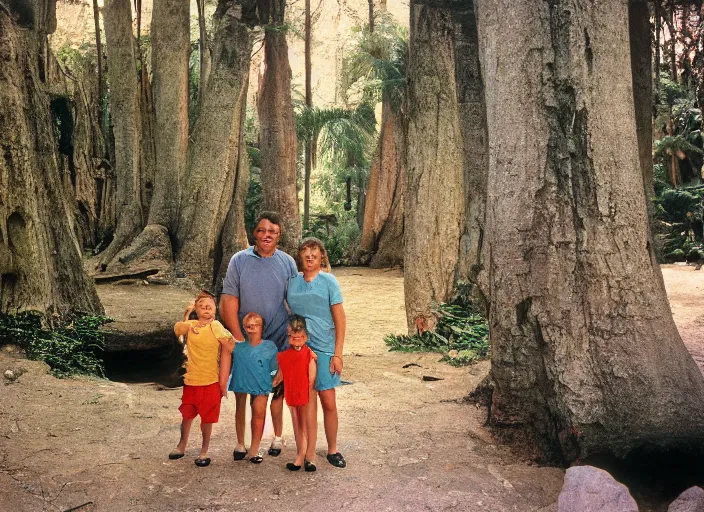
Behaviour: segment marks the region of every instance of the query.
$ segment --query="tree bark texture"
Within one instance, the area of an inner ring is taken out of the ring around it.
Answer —
[[[563,463],[604,451],[622,456],[645,444],[701,446],[704,436],[704,378],[679,337],[661,282],[660,268],[651,264],[642,172],[639,163],[630,66],[627,0],[610,2],[483,0],[477,3],[481,62],[485,84],[489,145],[489,169],[485,255],[488,288],[493,390],[490,420],[494,426],[520,429],[534,438],[545,460]]]
[[[452,13],[455,25],[454,50],[456,57],[455,75],[457,86],[457,96],[463,147],[462,147],[464,176],[465,210],[459,256],[457,280],[467,281],[475,283],[481,267],[481,250],[483,246],[487,180],[488,176],[488,155],[486,117],[486,108],[479,60],[478,39],[474,1],[459,0],[454,2]]]
[[[239,150],[237,156],[235,185],[231,204],[223,227],[218,250],[216,251],[214,289],[215,293],[220,294],[230,259],[235,253],[249,246],[245,224],[245,201],[249,190],[250,178],[250,161],[247,153],[244,136],[244,131],[240,130]],[[240,123],[244,125],[246,114],[246,106],[243,102],[240,111]],[[249,87],[245,85],[245,91]]]
[[[639,159],[643,175],[646,199],[649,201],[654,198],[654,188],[652,142],[653,137],[652,114],[652,57],[649,7],[647,0],[630,0],[628,5],[631,63],[637,139],[638,139]]]
[[[285,0],[259,0],[259,21],[265,26],[264,47],[264,57],[260,74],[257,102],[260,130],[261,171],[262,191],[262,209],[277,211],[283,220],[283,234],[280,246],[288,253],[295,254],[301,233],[297,183],[297,146],[291,90],[291,71],[289,63],[286,33],[283,29]]]
[[[246,87],[252,48],[251,29],[257,21],[254,1],[220,0],[214,16],[214,32],[212,69],[203,97],[202,108],[194,125],[188,153],[188,166],[183,188],[177,235],[177,265],[182,271],[203,282],[213,283],[216,248],[219,242],[224,222],[232,201],[238,160],[240,132],[242,128],[241,113],[246,101]]]
[[[105,270],[119,251],[132,241],[142,229],[143,221],[141,200],[140,149],[142,134],[140,92],[135,59],[135,45],[132,27],[132,14],[130,0],[107,0],[104,9],[104,23],[108,61],[107,71],[110,88],[110,105],[115,145],[114,163],[116,179],[115,208],[117,221],[113,240],[100,257],[101,270]]]
[[[44,54],[46,35],[55,29],[55,3],[51,0],[37,0],[7,5],[0,9],[0,126],[0,143],[3,148],[3,157],[0,161],[0,311],[12,313],[30,309],[59,314],[74,310],[92,313],[102,312],[102,308],[92,283],[83,272],[80,248],[73,229],[75,221],[71,202],[66,196],[57,165],[56,142],[45,82],[47,58]]]
[[[118,260],[133,272],[144,269],[158,269],[161,273],[159,279],[166,277],[173,264],[173,251],[171,241],[177,230],[180,193],[180,182],[185,170],[188,142],[188,62],[190,50],[189,3],[178,0],[156,0],[153,5],[151,33],[152,68],[153,82],[151,89],[144,87],[142,98],[154,97],[154,137],[144,137],[146,143],[154,145],[155,159],[153,182],[153,195],[149,204],[149,213],[147,225],[128,247],[119,253]],[[143,101],[143,119],[151,117],[151,105]],[[142,81],[143,86],[148,86],[148,78],[145,72]],[[114,264],[110,271],[119,271]]]
[[[380,268],[403,265],[404,231],[404,196],[406,184],[405,139],[405,131],[402,121],[402,114],[394,111],[389,102],[382,102],[382,116],[378,151],[371,169],[367,191],[361,242],[362,250],[371,255],[370,266]]]
[[[409,332],[421,331],[434,327],[436,319],[431,310],[433,303],[445,302],[453,291],[458,262],[459,244],[465,211],[465,199],[462,184],[464,180],[461,131],[455,79],[454,26],[450,10],[415,0],[411,4],[411,16],[408,76],[408,130],[407,185],[405,200],[405,229],[404,278],[405,300]]]

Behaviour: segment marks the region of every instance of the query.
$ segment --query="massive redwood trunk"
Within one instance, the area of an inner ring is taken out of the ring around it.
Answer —
[[[486,118],[486,111],[479,59],[478,38],[474,4],[475,0],[453,0],[455,5],[452,11],[455,25],[454,49],[456,57],[455,76],[457,84],[457,96],[463,147],[464,191],[466,200],[457,276],[458,280],[476,283],[477,276],[481,268],[481,252],[484,234],[486,190],[488,175],[488,156]]]
[[[631,59],[631,67],[639,159],[643,174],[646,199],[650,200],[654,198],[653,157],[652,150],[653,131],[652,120],[652,55],[649,6],[648,0],[629,0],[629,28]]]
[[[246,101],[246,87],[252,48],[251,29],[257,22],[255,0],[220,0],[214,16],[214,31],[212,68],[202,99],[202,107],[193,129],[188,154],[188,165],[183,187],[177,234],[176,265],[181,271],[202,282],[212,283],[216,261],[216,254],[222,233],[223,226],[232,201],[240,147],[241,111]]]
[[[493,425],[519,428],[532,436],[546,460],[569,462],[602,451],[622,456],[644,445],[701,447],[704,440],[704,378],[679,338],[661,282],[659,268],[651,264],[643,180],[639,162],[632,90],[626,0],[605,2],[485,0],[478,3],[479,42],[487,105],[489,161],[485,265],[488,285],[493,391],[490,420]]]
[[[156,279],[166,276],[173,263],[173,251],[171,240],[175,235],[177,227],[181,180],[184,174],[188,144],[188,62],[190,51],[189,3],[179,0],[155,0],[152,18],[151,39],[153,84],[149,89],[147,75],[143,74],[143,87],[148,93],[142,97],[154,97],[154,137],[144,137],[152,145],[155,141],[155,170],[153,180],[153,195],[150,202],[147,226],[127,248],[119,254],[119,262],[133,271],[152,269],[161,271],[162,275]],[[151,108],[147,104],[143,110],[146,117],[150,116]],[[114,264],[110,271],[117,271]]]
[[[446,301],[453,291],[458,262],[459,247],[465,207],[463,180],[462,143],[455,77],[454,26],[450,10],[416,0],[411,1],[410,54],[408,70],[408,131],[407,184],[405,202],[405,228],[404,283],[406,309],[409,331],[424,330],[434,326],[436,319],[431,311],[432,304]]]
[[[108,61],[107,65],[110,88],[110,105],[113,130],[115,141],[115,154],[114,163],[116,179],[115,212],[117,220],[113,241],[101,255],[100,264],[103,270],[110,264],[120,250],[130,243],[141,230],[143,225],[142,205],[140,195],[141,180],[140,171],[140,148],[142,133],[140,106],[140,92],[135,59],[135,45],[132,25],[131,0],[107,0],[103,11]]]
[[[389,267],[403,264],[404,243],[403,237],[404,219],[404,195],[406,183],[406,156],[405,134],[401,113],[395,111],[387,100],[382,106],[382,113],[378,152],[371,168],[365,206],[361,243],[362,250],[371,255],[370,266],[377,268]]]
[[[262,191],[262,209],[276,211],[281,214],[284,223],[281,247],[291,254],[295,252],[301,233],[297,185],[297,169],[296,165],[297,147],[293,108],[291,97],[291,71],[288,58],[288,47],[286,39],[286,33],[283,29],[285,0],[259,0],[259,16],[261,24],[265,25],[264,54],[260,76],[257,103],[260,126],[261,171]]]
[[[73,310],[97,313],[102,309],[93,285],[83,272],[80,248],[74,232],[74,211],[58,172],[55,137],[45,82],[47,57],[46,35],[55,29],[55,3],[51,0],[37,0],[0,5],[0,124],[0,144],[4,150],[0,164],[0,311],[7,312],[30,309],[61,313]]]

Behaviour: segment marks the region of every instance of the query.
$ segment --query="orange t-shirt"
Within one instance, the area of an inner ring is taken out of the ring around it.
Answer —
[[[184,383],[193,386],[204,386],[219,382],[219,368],[220,338],[231,338],[232,336],[219,321],[215,320],[203,327],[197,328],[198,333],[193,332],[193,328],[199,321],[190,319],[187,323],[191,327],[188,332],[186,346],[187,359]]]

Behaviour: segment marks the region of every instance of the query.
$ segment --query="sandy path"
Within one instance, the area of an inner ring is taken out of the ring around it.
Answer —
[[[211,445],[212,466],[204,469],[194,467],[198,434],[192,440],[186,458],[170,462],[165,457],[178,438],[180,390],[162,390],[152,384],[126,384],[91,379],[57,380],[46,374],[43,365],[0,355],[0,370],[23,365],[30,371],[12,385],[0,385],[0,510],[62,511],[87,503],[80,511],[300,510],[400,511],[405,510],[552,511],[562,483],[562,470],[536,467],[516,459],[505,447],[497,446],[483,426],[485,412],[458,401],[485,376],[489,363],[458,369],[439,363],[436,355],[388,353],[382,340],[384,333],[405,331],[402,278],[400,272],[352,268],[335,270],[344,292],[348,323],[344,379],[353,383],[339,388],[338,403],[341,420],[339,446],[350,464],[346,470],[335,469],[324,461],[325,439],[320,425],[317,474],[289,473],[284,466],[295,454],[287,416],[286,427],[289,444],[280,458],[266,457],[261,466],[231,460],[234,443],[234,399],[226,400]],[[698,350],[704,319],[691,292],[702,292],[701,274],[690,274],[687,268],[664,268],[675,317],[691,347]],[[110,315],[126,318],[137,315],[141,302],[128,299],[132,293],[148,294],[152,312],[161,311],[165,320],[177,318],[190,294],[171,288],[168,303],[157,303],[160,287],[134,287],[127,294],[124,287],[105,285],[99,291]],[[421,382],[423,374],[445,379],[435,382]],[[406,363],[418,363],[420,367],[402,368]]]

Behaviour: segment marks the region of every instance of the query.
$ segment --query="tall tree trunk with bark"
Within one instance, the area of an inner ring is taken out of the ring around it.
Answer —
[[[312,78],[311,61],[311,13],[310,0],[305,0],[304,43],[305,92],[305,99],[306,107],[312,108],[312,87],[311,82]],[[315,136],[310,140],[306,141],[304,159],[304,199],[303,230],[309,229],[310,204],[310,183],[315,149],[317,146],[317,138]]]
[[[628,5],[631,60],[631,68],[639,155],[639,159],[643,175],[646,199],[650,202],[654,197],[654,187],[652,145],[652,60],[650,18],[648,0],[630,0]]]
[[[431,310],[432,304],[446,301],[453,292],[458,262],[459,244],[465,211],[463,180],[462,141],[455,78],[454,25],[449,8],[438,8],[434,3],[412,0],[411,5],[411,17],[408,77],[408,128],[407,183],[405,212],[404,292],[409,332],[422,331],[435,326],[436,319]]]
[[[105,270],[120,250],[127,246],[142,229],[143,221],[140,193],[141,186],[140,167],[141,123],[140,104],[140,90],[136,69],[134,36],[132,28],[132,14],[130,0],[107,0],[104,9],[104,23],[108,58],[108,78],[110,86],[110,98],[111,114],[115,143],[115,165],[116,183],[115,204],[117,221],[113,240],[100,257],[100,267]]]
[[[119,256],[119,261],[134,271],[148,268],[167,273],[173,263],[173,252],[171,240],[176,235],[180,194],[180,180],[184,173],[188,144],[188,62],[190,50],[189,4],[180,0],[155,0],[153,6],[151,35],[154,111],[155,169],[153,184],[153,195],[150,203],[147,226]],[[148,116],[151,109],[147,108],[144,114]]]
[[[83,271],[80,248],[74,233],[73,210],[58,172],[56,142],[45,83],[47,56],[46,36],[56,28],[54,0],[35,0],[30,2],[5,4],[0,7],[0,87],[0,144],[5,155],[0,161],[0,311],[5,312],[33,309],[50,313],[62,313],[74,310],[98,314],[102,309],[93,285]]]
[[[622,456],[643,445],[701,447],[704,440],[704,378],[679,337],[661,282],[660,269],[651,263],[642,171],[639,164],[630,70],[627,1],[601,2],[574,1],[560,2],[489,0],[477,2],[481,62],[485,85],[490,152],[485,257],[488,287],[493,389],[490,423],[529,433],[545,460],[564,463],[605,451]]]
[[[240,129],[239,151],[233,156],[237,158],[235,184],[232,200],[223,228],[215,259],[215,270],[214,291],[219,294],[221,290],[231,256],[237,252],[249,246],[245,224],[245,203],[250,183],[250,162],[247,152],[244,136],[244,131]],[[243,102],[240,106],[240,123],[244,126],[246,115],[246,106]],[[244,87],[247,91],[249,76]]]
[[[104,110],[103,105],[104,96],[103,81],[103,53],[100,26],[100,18],[98,0],[93,0],[93,9],[95,36],[96,42],[97,64],[98,94],[98,100],[97,105],[98,109],[96,118],[100,127],[104,139],[104,131],[105,125],[103,115]]]
[[[291,96],[291,71],[289,63],[284,18],[285,0],[259,0],[259,13],[260,23],[265,25],[264,48],[264,57],[260,76],[257,103],[260,126],[261,173],[262,189],[262,209],[276,211],[281,214],[284,223],[283,230],[282,249],[294,255],[301,233],[297,185],[297,147],[293,107]]]
[[[183,188],[177,235],[176,264],[182,271],[200,281],[213,283],[217,247],[221,238],[223,226],[232,201],[240,146],[241,111],[246,101],[246,87],[252,48],[251,29],[257,22],[255,0],[220,0],[214,16],[213,62],[210,76],[204,94],[202,107],[193,129],[188,154],[188,166]]]
[[[396,113],[388,101],[383,103],[378,151],[371,169],[367,191],[361,242],[362,250],[371,255],[370,267],[380,268],[403,265],[404,242],[403,238],[404,218],[404,196],[406,184],[406,159],[405,128],[403,124],[401,111]]]
[[[476,280],[481,267],[481,250],[483,245],[487,180],[488,176],[488,155],[485,101],[479,60],[478,39],[474,1],[455,0],[452,12],[455,25],[454,49],[456,57],[455,76],[457,84],[457,97],[463,146],[464,192],[466,200],[458,267],[457,279],[476,284]]]

